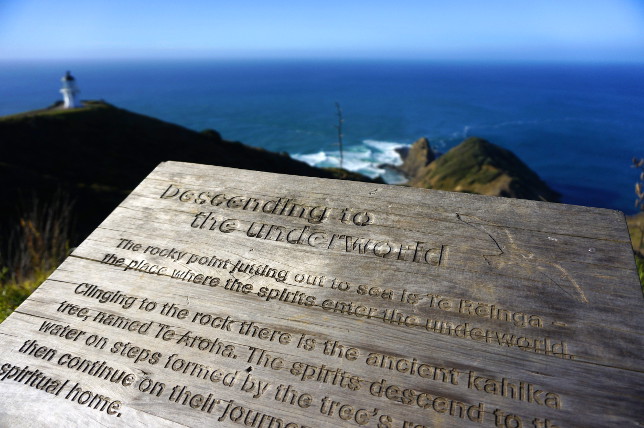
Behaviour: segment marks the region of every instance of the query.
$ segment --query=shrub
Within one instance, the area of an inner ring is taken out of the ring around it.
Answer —
[[[67,255],[70,247],[73,203],[62,191],[57,191],[52,195],[51,200],[44,202],[35,196],[21,207],[17,222],[8,233],[8,239],[4,240],[3,246],[0,250],[0,323],[41,284]]]

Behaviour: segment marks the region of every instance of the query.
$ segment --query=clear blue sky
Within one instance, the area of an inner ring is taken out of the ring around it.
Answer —
[[[537,60],[644,61],[644,0],[322,0],[76,0],[0,0],[0,59],[35,58],[115,58],[262,57],[412,58],[474,60]]]

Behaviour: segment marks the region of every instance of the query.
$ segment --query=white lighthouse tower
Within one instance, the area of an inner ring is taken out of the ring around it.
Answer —
[[[76,95],[80,92],[76,85],[75,79],[68,70],[65,75],[61,79],[63,85],[60,91],[63,95],[64,99],[64,103],[63,108],[68,109],[79,107],[81,107],[80,101],[76,99]]]

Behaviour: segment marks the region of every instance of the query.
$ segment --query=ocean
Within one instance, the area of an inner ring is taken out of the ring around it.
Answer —
[[[60,79],[67,69],[76,77],[82,99],[102,99],[121,108],[169,121],[198,131],[209,128],[217,130],[227,139],[288,154],[316,166],[339,166],[336,101],[343,112],[344,167],[372,176],[383,175],[388,183],[399,183],[403,178],[380,167],[384,163],[401,163],[395,148],[413,143],[419,137],[427,137],[435,150],[444,153],[469,136],[479,136],[512,151],[562,195],[565,203],[615,209],[634,214],[634,184],[639,174],[630,166],[632,156],[644,157],[644,64],[526,64],[452,63],[423,61],[239,60],[145,61],[58,61],[0,62],[0,116],[45,107],[60,99]]]

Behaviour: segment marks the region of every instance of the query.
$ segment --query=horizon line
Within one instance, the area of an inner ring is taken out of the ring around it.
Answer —
[[[396,57],[360,56],[353,57],[341,56],[308,56],[304,57],[288,56],[243,56],[165,56],[143,57],[122,56],[88,57],[76,56],[44,57],[0,57],[0,63],[19,62],[61,62],[65,61],[84,62],[154,62],[207,61],[236,62],[317,62],[386,62],[429,63],[464,63],[487,64],[579,64],[614,65],[644,65],[644,58],[511,58],[461,58],[439,57],[410,57],[406,56]]]

